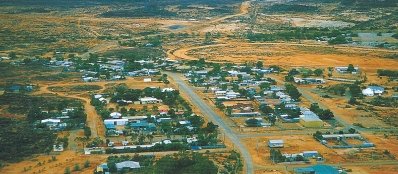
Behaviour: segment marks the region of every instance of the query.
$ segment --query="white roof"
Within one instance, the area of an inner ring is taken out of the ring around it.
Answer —
[[[322,121],[318,116],[314,114],[315,115],[300,115],[300,119],[301,119],[306,122],[315,121]]]
[[[172,143],[171,140],[163,140],[163,143],[166,144],[171,144]]]
[[[109,115],[112,117],[120,117],[121,115],[121,113],[115,112],[114,112]]]
[[[40,121],[42,122],[40,123],[45,123],[50,122],[55,123],[59,123],[62,121],[59,119],[45,119]]]
[[[94,95],[94,98],[99,99],[97,98],[102,98],[102,95],[101,94],[98,94]]]
[[[120,119],[105,119],[104,122],[112,122],[119,121],[128,122],[128,119],[122,119],[124,118]]]
[[[149,97],[145,97],[143,98],[138,99],[141,101],[157,101],[158,99],[157,98]]]
[[[284,142],[284,140],[269,140],[269,143],[274,144],[283,144]]]
[[[117,169],[128,168],[134,169],[135,168],[140,168],[140,166],[139,162],[131,161],[122,161],[124,162],[116,163],[116,167]]]
[[[183,120],[185,121],[179,121],[179,124],[183,125],[188,124],[190,124],[190,121],[187,121]]]
[[[175,89],[171,88],[164,88],[163,87],[162,92],[166,92],[175,91]]]

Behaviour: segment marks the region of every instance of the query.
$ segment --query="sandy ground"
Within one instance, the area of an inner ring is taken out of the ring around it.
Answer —
[[[45,174],[46,173],[50,174],[57,173],[64,173],[65,168],[69,167],[73,172],[74,165],[79,164],[82,171],[73,173],[91,173],[97,165],[103,162],[106,158],[105,156],[93,155],[92,156],[82,155],[73,151],[65,151],[58,155],[54,155],[57,160],[55,161],[49,162],[51,155],[41,155],[37,157],[7,166],[0,171],[3,173],[15,174],[20,173],[25,173],[29,174],[34,173],[41,173]],[[90,163],[90,167],[83,169],[84,164],[87,159]],[[37,165],[39,162],[43,164],[42,166]],[[24,172],[24,168],[28,169]]]
[[[197,57],[204,57],[208,60],[213,61],[221,60],[224,62],[234,62],[241,63],[247,61],[255,61],[262,60],[266,62],[266,64],[286,66],[287,67],[319,67],[342,66],[349,64],[355,65],[368,72],[374,72],[378,69],[382,68],[387,69],[397,69],[398,65],[398,61],[390,59],[383,59],[378,56],[381,53],[396,53],[398,51],[380,50],[365,48],[333,47],[322,45],[305,44],[283,43],[230,43],[226,44],[209,45],[192,47],[177,49],[172,53],[175,58],[186,59],[197,59]]]

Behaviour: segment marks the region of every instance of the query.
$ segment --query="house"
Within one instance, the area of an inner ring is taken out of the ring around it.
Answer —
[[[132,129],[137,130],[155,131],[156,129],[156,128],[155,124],[151,123],[143,122],[136,122],[134,123],[129,123],[129,125]]]
[[[225,97],[230,98],[228,99],[232,99],[240,97],[240,93],[232,91],[228,91],[225,95]]]
[[[228,92],[226,91],[215,91],[215,95],[218,96],[223,96]]]
[[[116,130],[116,126],[113,124],[105,124],[105,128],[108,130]]]
[[[295,174],[339,174],[339,170],[336,168],[332,166],[324,165],[315,165],[313,166],[301,168],[295,168],[294,171]]]
[[[162,102],[162,100],[156,98],[150,97],[144,97],[139,99],[141,105],[142,104],[153,104]]]
[[[108,165],[106,164],[108,163],[104,163],[99,165],[98,165],[95,170],[94,173],[95,174],[110,174]]]
[[[64,151],[64,147],[63,143],[59,144],[54,144],[53,147],[53,151],[56,152],[60,152]]]
[[[112,112],[110,115],[110,117],[115,119],[120,118],[121,118],[122,114],[118,112]]]
[[[187,138],[187,143],[191,144],[192,143],[196,142],[199,140],[195,137],[191,137],[193,138]]]
[[[116,167],[117,171],[122,171],[124,169],[137,169],[141,167],[139,163],[140,162],[130,161],[122,161],[124,162],[116,163]]]
[[[340,73],[349,73],[348,70],[348,66],[346,67],[335,67],[335,70]],[[354,68],[351,73],[353,74],[357,74],[359,70],[359,67],[354,67]]]
[[[362,94],[366,96],[371,96],[378,95],[380,96],[383,92],[384,94],[385,89],[383,87],[377,86],[368,86],[367,88],[362,90]]]
[[[270,91],[275,92],[279,91],[283,91],[287,89],[283,86],[277,86],[273,85],[270,87]]]
[[[110,125],[112,124],[116,126],[119,126],[128,124],[128,119],[105,119],[104,122],[105,125]]]
[[[172,118],[158,118],[157,121],[159,123],[167,123],[172,121]]]
[[[233,112],[235,113],[231,113],[231,117],[249,117],[260,116],[262,115],[258,112]]]
[[[171,92],[176,90],[172,88],[171,88],[164,88],[163,87],[162,92]]]
[[[305,158],[315,158],[319,156],[319,155],[318,151],[303,151],[302,156]]]
[[[374,93],[372,89],[368,88],[362,90],[362,94],[365,96],[374,96]]]
[[[182,125],[191,125],[191,122],[190,121],[182,120],[184,121],[179,121],[179,124]]]
[[[292,77],[294,78],[294,82],[296,83],[303,84],[321,84],[325,83],[325,80],[324,79],[316,78],[302,78]]]
[[[282,140],[269,140],[268,142],[268,146],[272,148],[277,147],[284,147],[284,141]]]
[[[42,125],[43,124],[46,124],[48,126],[56,126],[61,123],[61,120],[59,119],[43,119],[45,120],[41,120]]]

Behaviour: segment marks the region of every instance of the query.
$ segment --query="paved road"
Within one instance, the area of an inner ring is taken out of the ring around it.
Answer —
[[[201,99],[195,92],[192,87],[187,84],[182,79],[178,74],[169,72],[163,72],[165,73],[175,81],[179,88],[180,92],[182,92],[186,94],[190,97],[192,104],[193,104],[198,107],[204,116],[208,117],[209,119],[219,126],[219,127],[225,134],[233,143],[239,150],[241,153],[245,161],[246,168],[246,172],[244,173],[250,174],[254,173],[253,166],[253,162],[251,156],[249,152],[246,148],[241,142],[239,138],[231,128],[226,124],[224,122],[209,105],[205,104],[207,103]]]

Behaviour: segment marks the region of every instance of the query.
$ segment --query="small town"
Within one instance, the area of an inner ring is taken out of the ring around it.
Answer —
[[[138,173],[247,174],[389,174],[398,173],[398,49],[398,2],[391,0],[288,0],[198,0],[173,0],[101,1],[97,0],[47,1],[6,0],[0,3],[0,43],[0,147],[0,173],[19,174],[78,174],[83,173],[106,174]]]

